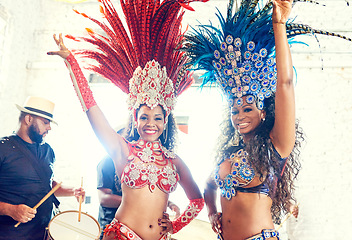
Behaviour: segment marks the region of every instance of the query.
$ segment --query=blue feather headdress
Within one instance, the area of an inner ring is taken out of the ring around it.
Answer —
[[[193,70],[205,70],[205,74],[200,78],[203,78],[202,86],[208,83],[217,83],[227,98],[231,107],[234,103],[238,106],[242,106],[244,95],[246,103],[251,103],[256,102],[258,108],[262,110],[264,99],[274,95],[276,88],[275,43],[272,22],[272,13],[273,5],[271,1],[264,5],[258,0],[242,0],[239,9],[238,7],[233,15],[232,11],[236,0],[230,0],[227,10],[227,15],[226,20],[219,11],[216,15],[220,23],[220,28],[216,28],[212,24],[208,25],[199,25],[197,29],[194,27],[192,33],[186,34],[187,48],[183,49],[191,59]],[[298,43],[293,40],[294,36],[305,34],[320,34],[336,36],[352,41],[352,40],[338,34],[313,29],[306,25],[294,23],[293,21],[287,21],[286,26],[289,44]],[[308,0],[294,0],[294,2],[306,2],[317,3]]]

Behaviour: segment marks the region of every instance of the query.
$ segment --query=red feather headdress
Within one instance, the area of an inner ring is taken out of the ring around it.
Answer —
[[[87,42],[96,46],[96,50],[74,50],[75,55],[96,60],[95,64],[90,64],[87,68],[108,79],[124,92],[129,94],[129,110],[135,110],[142,104],[146,104],[152,108],[160,104],[168,115],[174,107],[176,97],[194,81],[185,66],[189,59],[181,50],[184,38],[181,31],[181,22],[184,12],[184,8],[192,10],[188,3],[195,1],[205,2],[209,0],[168,0],[161,2],[157,0],[119,0],[128,26],[128,32],[124,27],[122,22],[110,0],[99,0],[101,3],[100,10],[108,24],[99,21],[90,17],[83,13],[76,12],[96,23],[103,30],[104,35],[98,34],[87,28],[90,37],[79,37],[65,36],[74,40]]]

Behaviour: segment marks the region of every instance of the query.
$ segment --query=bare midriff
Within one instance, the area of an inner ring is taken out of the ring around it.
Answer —
[[[230,201],[223,197],[221,197],[222,216],[222,226],[223,236],[224,240],[242,240],[250,237],[259,233],[264,229],[273,229],[274,225],[272,221],[271,212],[271,208],[272,200],[268,196],[264,194],[254,193],[247,193],[237,192],[236,195]]]
[[[157,188],[152,193],[147,186],[139,189],[134,189],[130,188],[124,184],[122,184],[122,188],[123,194],[122,202],[116,213],[115,217],[118,221],[122,223],[128,227],[132,230],[144,240],[155,240],[161,237],[160,233],[162,229],[158,224],[158,219],[162,218],[163,214],[166,210],[167,203],[168,199],[168,195]]]

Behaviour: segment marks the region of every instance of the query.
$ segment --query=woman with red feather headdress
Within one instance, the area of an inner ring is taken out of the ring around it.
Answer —
[[[181,22],[184,12],[183,8],[192,9],[188,4],[194,0],[168,0],[161,2],[157,0],[121,0],[121,5],[128,27],[127,32],[110,0],[101,0],[101,11],[107,21],[108,25],[89,17],[85,14],[80,14],[96,23],[104,31],[104,35],[97,34],[88,29],[89,37],[68,37],[75,40],[89,42],[95,46],[97,50],[82,50],[70,52],[64,45],[62,35],[53,37],[59,47],[59,51],[48,52],[49,55],[58,55],[63,58],[69,70],[73,84],[77,94],[95,132],[114,162],[117,176],[121,179],[123,195],[122,202],[116,213],[114,220],[105,229],[104,239],[142,239],[147,240],[168,239],[168,233],[176,233],[198,215],[204,204],[200,191],[185,163],[173,152],[175,141],[176,126],[172,113],[177,96],[192,83],[191,75],[186,69],[185,65],[189,60],[182,51],[177,51],[182,47]],[[131,115],[126,132],[123,136],[118,134],[109,125],[106,119],[94,100],[92,93],[74,55],[95,60],[94,64],[88,66],[89,69],[107,78],[128,95],[128,104]],[[184,213],[174,221],[170,221],[166,211],[169,194],[175,190],[178,181],[181,184],[190,202]]]

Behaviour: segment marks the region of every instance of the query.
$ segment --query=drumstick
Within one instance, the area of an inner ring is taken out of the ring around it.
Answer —
[[[276,230],[279,230],[281,228],[285,221],[287,221],[287,219],[293,214],[291,211],[281,223]],[[298,207],[300,203],[299,202],[296,206]]]
[[[81,209],[82,201],[82,197],[80,194],[79,199],[79,209],[78,222],[80,222],[81,218]],[[81,179],[81,190],[83,187],[83,176]]]
[[[60,183],[59,183],[46,194],[33,208],[34,209],[36,209],[48,198],[57,190],[59,189],[62,183],[61,181]],[[17,227],[19,226],[21,222],[20,221],[13,227]]]

